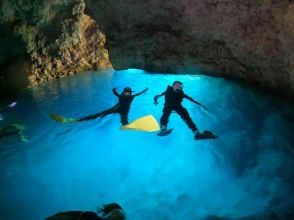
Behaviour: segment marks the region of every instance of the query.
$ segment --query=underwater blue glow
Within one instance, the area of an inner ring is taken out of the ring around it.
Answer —
[[[130,74],[141,74],[145,72],[144,70],[138,69],[126,69],[128,70],[123,70],[121,71],[126,72]]]
[[[27,125],[28,144],[21,143],[14,137],[0,140],[0,219],[24,220],[22,219],[39,220],[61,211],[76,210],[94,210],[102,204],[115,201],[125,209],[128,219],[133,220],[166,220],[201,219],[212,215],[236,219],[247,216],[270,212],[288,212],[294,206],[293,195],[294,166],[293,145],[293,105],[273,97],[264,97],[245,86],[219,78],[196,75],[175,75],[149,74],[140,70],[127,70],[123,71],[103,71],[84,74],[52,82],[30,89],[18,102],[17,106],[4,116],[4,120],[0,122],[1,128],[10,123],[21,123]],[[177,114],[172,113],[168,126],[175,129],[169,136],[159,137],[152,133],[119,130],[120,124],[119,115],[111,115],[104,118],[75,124],[60,124],[50,119],[49,114],[56,113],[69,117],[77,118],[98,112],[114,105],[118,101],[111,91],[115,86],[120,93],[124,87],[129,86],[136,92],[149,88],[147,94],[137,97],[133,102],[129,116],[130,121],[151,113],[159,120],[162,110],[164,99],[160,97],[158,106],[153,106],[153,96],[162,92],[175,80],[184,82],[184,91],[193,98],[207,106],[209,113],[187,100],[183,103],[200,130],[209,129],[219,136],[219,140],[194,141],[192,133]]]

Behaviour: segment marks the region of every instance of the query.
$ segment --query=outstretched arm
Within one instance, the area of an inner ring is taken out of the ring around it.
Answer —
[[[166,92],[164,92],[159,95],[154,96],[154,104],[157,105],[158,103],[158,98],[164,95],[165,95]]]
[[[185,94],[184,93],[184,98],[185,98],[194,103],[199,105],[205,109],[206,110],[208,110],[205,106],[195,100],[191,97]]]
[[[134,96],[138,96],[144,93],[148,90],[147,86],[144,90],[138,93],[134,94]]]
[[[116,90],[116,88],[113,88],[112,91],[115,96],[119,96],[119,94]]]

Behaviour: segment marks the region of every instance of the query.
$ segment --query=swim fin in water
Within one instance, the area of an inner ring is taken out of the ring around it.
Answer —
[[[24,143],[29,143],[29,141],[26,136],[22,133],[20,131],[19,135],[19,139]]]
[[[170,134],[173,130],[173,128],[169,129],[163,129],[159,131],[161,132],[157,133],[157,136],[166,136]]]
[[[206,130],[202,132],[197,132],[195,136],[196,141],[197,140],[212,139],[217,139],[218,137],[210,131]]]
[[[119,129],[124,130],[135,130],[140,131],[151,132],[160,130],[159,124],[158,123],[155,118],[151,115],[146,115],[148,116],[144,116],[134,121],[129,123],[129,124],[124,125]]]
[[[23,131],[26,130],[26,126],[25,126],[21,124],[13,124],[18,131],[18,135],[20,140],[24,143],[28,143],[29,141],[26,136],[27,135],[24,135]]]
[[[51,119],[52,119],[60,123],[73,123],[78,121],[77,119],[71,118],[66,118],[60,115],[54,114],[50,114]]]

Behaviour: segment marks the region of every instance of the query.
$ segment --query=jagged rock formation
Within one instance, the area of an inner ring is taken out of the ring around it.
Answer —
[[[26,85],[34,85],[48,80],[52,78],[59,78],[65,76],[92,69],[106,68],[111,66],[108,57],[108,52],[104,47],[105,41],[105,37],[101,32],[97,23],[84,13],[85,4],[83,0],[43,1],[36,1],[28,0],[24,1],[10,0],[2,0],[0,6],[1,6],[0,17],[0,28],[1,34],[0,39],[1,49],[0,53],[1,79],[1,87],[2,92],[8,91],[12,88],[22,87]]]
[[[207,72],[213,72],[218,75],[258,83],[268,88],[294,94],[294,2],[290,0],[209,0],[194,1],[190,0],[127,0],[123,1],[113,0],[98,1],[94,0],[86,0],[87,11],[100,25],[107,38],[107,46],[112,64],[117,69],[123,69],[131,67],[135,67],[153,71],[168,71],[175,72],[184,70],[188,71],[199,68]]]
[[[189,72],[199,68],[209,74],[213,74],[260,84],[273,90],[283,91],[289,94],[294,95],[294,0],[202,0],[198,1],[186,0],[105,0],[101,1],[93,0],[53,0],[47,1],[21,0],[0,0],[0,71],[0,92],[9,85],[15,87],[26,85],[34,85],[52,78],[57,78],[95,68],[106,68],[112,65],[116,69],[139,68],[151,71],[176,72],[184,71]]]

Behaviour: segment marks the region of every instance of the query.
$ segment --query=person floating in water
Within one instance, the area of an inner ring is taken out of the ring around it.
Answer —
[[[26,137],[23,133],[23,130],[27,129],[25,127],[25,126],[18,124],[14,124],[7,126],[0,130],[0,140],[6,137],[15,136],[17,136],[22,142],[27,143],[28,143],[28,139]]]
[[[172,111],[175,111],[182,118],[189,128],[193,131],[195,139],[215,139],[217,138],[212,132],[208,131],[200,132],[193,121],[192,120],[186,108],[183,107],[182,104],[183,99],[185,98],[194,103],[199,105],[205,109],[207,110],[207,108],[200,103],[196,101],[192,98],[184,93],[183,90],[183,83],[179,81],[175,81],[172,85],[167,87],[166,91],[165,91],[159,95],[154,96],[154,104],[157,105],[158,103],[158,98],[162,96],[165,96],[165,101],[163,111],[163,113],[160,119],[161,131],[161,135],[165,135],[165,132],[167,132],[166,134],[171,133],[167,131],[170,130],[171,132],[171,129],[167,129],[168,120]]]
[[[78,119],[69,118],[65,118],[61,116],[55,114],[51,114],[51,118],[57,121],[64,123],[78,122],[95,119],[98,118],[102,118],[110,114],[119,113],[121,118],[121,122],[123,126],[128,124],[128,115],[130,110],[131,104],[136,96],[138,96],[145,93],[148,89],[149,88],[146,88],[142,91],[133,95],[132,94],[133,90],[129,87],[126,87],[120,95],[116,90],[116,88],[112,89],[113,94],[118,97],[118,103],[112,107],[104,111]]]
[[[61,212],[47,218],[45,219],[48,220],[125,220],[126,218],[123,208],[118,204],[116,203],[111,203],[103,206],[102,208],[98,210],[97,215],[95,212],[89,211],[84,212],[82,211],[73,211]]]

